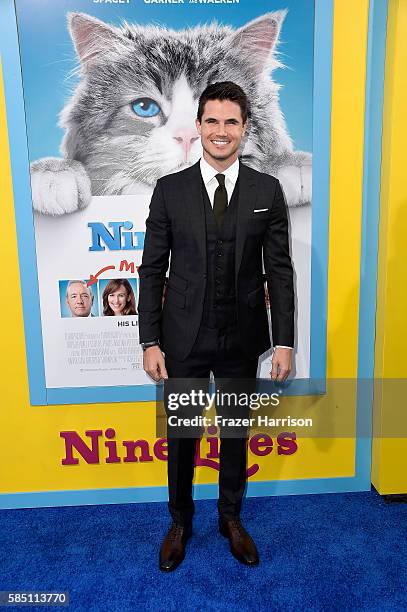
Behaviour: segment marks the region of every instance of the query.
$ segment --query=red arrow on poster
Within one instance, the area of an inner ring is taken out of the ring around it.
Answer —
[[[87,286],[90,286],[96,283],[97,283],[98,279],[99,276],[106,271],[110,269],[115,269],[115,266],[113,265],[109,265],[111,266],[107,266],[101,269],[94,275],[91,274],[89,279],[87,282]]]

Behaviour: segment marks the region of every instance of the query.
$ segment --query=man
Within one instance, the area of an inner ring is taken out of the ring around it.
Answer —
[[[144,370],[155,380],[208,379],[211,370],[215,379],[230,388],[241,380],[255,380],[259,356],[270,347],[270,341],[262,272],[263,258],[270,298],[273,340],[276,346],[272,361],[271,379],[284,381],[291,370],[291,356],[294,339],[294,307],[293,274],[289,251],[287,214],[281,186],[276,178],[253,170],[238,161],[238,151],[247,128],[248,104],[245,92],[233,82],[223,82],[209,85],[200,96],[196,125],[203,148],[203,156],[198,163],[180,172],[159,178],[153,194],[146,226],[145,246],[140,269],[139,331],[144,353]],[[194,506],[192,496],[193,467],[196,441],[193,437],[168,437],[168,472],[169,508],[173,521],[160,549],[160,570],[174,570],[184,558],[186,542],[190,535]],[[220,533],[229,539],[232,554],[243,563],[255,566],[259,560],[255,544],[240,522],[240,511],[246,480],[247,439],[243,437],[221,437],[218,511]],[[171,264],[163,309],[161,299],[170,251]]]
[[[87,317],[92,316],[91,312],[93,304],[94,298],[91,287],[88,287],[85,281],[77,280],[73,280],[68,283],[66,294],[66,299],[68,307],[71,313],[72,317]]]

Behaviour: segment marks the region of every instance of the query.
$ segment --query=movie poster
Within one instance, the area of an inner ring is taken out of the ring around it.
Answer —
[[[197,0],[191,1],[115,0],[16,0],[29,150],[46,388],[71,388],[153,384],[142,368],[142,353],[138,341],[138,267],[141,262],[150,197],[158,177],[184,169],[198,161],[203,152],[194,126],[200,92],[211,82],[231,80],[241,85],[248,95],[251,106],[249,130],[240,153],[243,164],[278,177],[284,189],[289,209],[292,252],[296,284],[297,328],[293,377],[309,377],[312,186],[312,110],[314,9],[312,0]],[[258,376],[269,377],[271,357],[268,352],[260,358]]]

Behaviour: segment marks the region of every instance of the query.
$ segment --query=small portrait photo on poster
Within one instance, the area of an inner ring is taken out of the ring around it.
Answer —
[[[70,280],[59,280],[60,311],[62,318],[77,318],[94,317],[99,316],[98,297],[97,293],[92,286],[88,286],[85,280],[74,279]]]
[[[137,298],[137,279],[121,279],[106,279],[99,281],[99,288],[101,303],[101,316],[132,316],[137,315],[137,310],[136,306]]]

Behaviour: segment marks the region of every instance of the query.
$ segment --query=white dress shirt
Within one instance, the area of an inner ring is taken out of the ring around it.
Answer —
[[[239,159],[237,159],[224,171],[220,172],[209,164],[202,156],[200,162],[200,169],[202,178],[210,201],[213,209],[214,201],[214,196],[216,189],[219,185],[217,179],[215,178],[217,174],[223,174],[225,177],[225,187],[227,192],[228,204],[229,204],[239,173]],[[275,345],[275,348],[288,348],[292,349],[293,348],[282,345]]]
[[[212,208],[214,204],[214,196],[216,189],[219,185],[218,180],[214,177],[218,174],[223,174],[225,177],[225,187],[227,192],[228,204],[229,204],[239,173],[239,160],[237,159],[225,170],[221,172],[214,168],[202,157],[200,160],[200,167],[202,178],[206,188]]]

